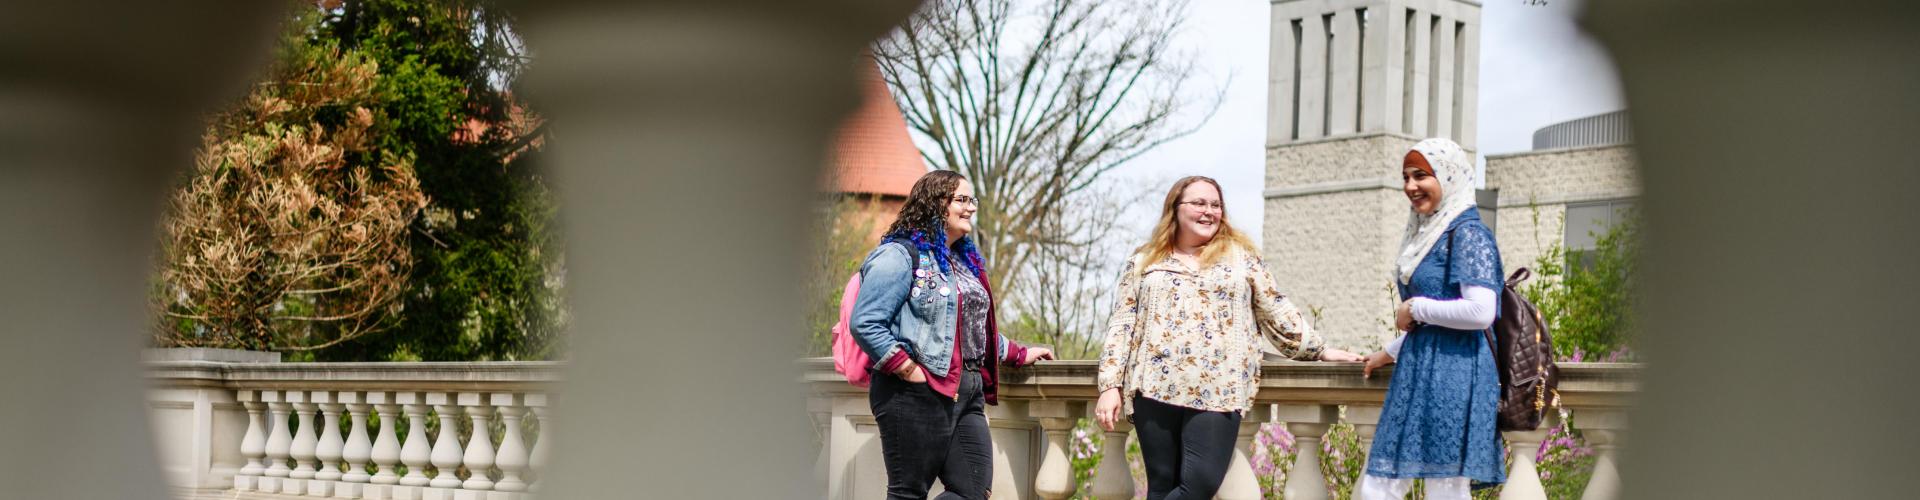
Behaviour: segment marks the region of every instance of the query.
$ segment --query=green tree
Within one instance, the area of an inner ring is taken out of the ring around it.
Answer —
[[[1596,235],[1595,247],[1591,250],[1569,251],[1561,244],[1554,244],[1532,264],[1535,278],[1521,288],[1522,293],[1539,308],[1553,336],[1556,354],[1563,359],[1571,359],[1578,353],[1584,358],[1618,352],[1627,347],[1633,335],[1633,294],[1639,247],[1638,221],[1634,214],[1627,213],[1615,224]]]
[[[365,337],[313,354],[316,360],[494,360],[556,358],[565,318],[561,295],[565,269],[554,214],[557,208],[538,168],[544,128],[529,104],[511,91],[527,61],[509,13],[479,0],[353,0],[320,3],[308,36],[362,53],[381,66],[376,85],[386,100],[375,111],[389,124],[376,136],[383,152],[415,157],[415,171],[431,202],[409,231],[413,265],[399,320],[387,334]]]
[[[373,110],[386,104],[375,80],[379,65],[358,51],[342,50],[330,41],[302,39],[293,31],[268,75],[239,105],[215,116],[197,154],[195,166],[171,199],[161,251],[160,282],[155,295],[160,322],[154,331],[156,345],[304,351],[324,348],[386,330],[394,325],[412,262],[406,232],[426,202],[415,177],[410,154],[380,150],[375,137],[386,121]]]

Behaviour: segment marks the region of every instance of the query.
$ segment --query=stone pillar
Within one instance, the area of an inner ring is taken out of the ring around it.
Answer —
[[[1512,462],[1505,485],[1501,489],[1500,500],[1545,500],[1547,497],[1536,467],[1538,452],[1550,429],[1559,423],[1558,416],[1550,416],[1542,421],[1540,428],[1532,431],[1507,431],[1502,433],[1508,443]]]
[[[400,445],[397,435],[397,427],[400,405],[393,403],[394,397],[392,393],[384,392],[367,392],[368,402],[373,403],[379,419],[380,428],[373,444],[371,458],[378,469],[370,481],[374,487],[369,489],[379,492],[375,497],[386,498],[385,492],[391,491],[390,485],[398,484],[400,476],[395,471],[399,463]]]
[[[1345,135],[1358,133],[1357,122],[1359,110],[1359,88],[1361,73],[1360,47],[1362,43],[1358,15],[1354,9],[1342,9],[1335,12],[1331,20],[1332,44],[1330,50],[1327,87],[1322,91],[1328,94],[1326,118],[1327,125],[1326,136]]]
[[[1361,448],[1361,452],[1365,458],[1361,461],[1363,473],[1370,457],[1373,442],[1382,410],[1381,406],[1361,405],[1348,405],[1345,410],[1345,420],[1353,426]]]
[[[459,401],[470,420],[471,430],[462,462],[469,472],[469,477],[461,484],[462,490],[483,491],[493,490],[495,483],[487,473],[495,464],[495,451],[490,430],[490,424],[493,408],[484,401],[484,394],[476,393],[459,393]]]
[[[1429,118],[1429,136],[1457,138],[1454,122],[1455,98],[1454,90],[1456,20],[1446,8],[1435,17],[1435,23],[1432,29],[1432,81]]]
[[[287,464],[293,439],[288,420],[291,404],[283,399],[284,391],[267,390],[261,393],[268,406],[271,431],[265,447],[265,452],[268,458],[267,468],[258,486],[260,491],[278,492],[291,471]]]
[[[316,391],[311,394],[312,399],[319,405],[322,416],[320,423],[321,436],[316,444],[315,455],[321,465],[314,474],[313,480],[308,482],[306,495],[323,497],[332,496],[334,484],[343,476],[339,468],[344,452],[345,441],[341,434],[339,416],[343,407],[331,391]]]
[[[1029,415],[1039,420],[1044,437],[1044,449],[1041,460],[1035,470],[1033,485],[1034,492],[1045,500],[1061,500],[1071,497],[1078,487],[1073,477],[1071,459],[1071,444],[1072,434],[1078,416],[1084,414],[1083,404],[1065,401],[1044,400],[1028,402]]]
[[[134,361],[156,326],[153,308],[155,236],[165,194],[193,159],[189,152],[205,129],[207,110],[241,97],[270,53],[288,3],[232,1],[171,5],[78,0],[57,2],[9,2],[0,8],[0,43],[6,83],[0,85],[0,234],[8,235],[0,253],[0,318],[0,398],[8,407],[0,416],[6,439],[0,450],[0,482],[8,499],[163,499],[169,496],[162,467],[175,467],[182,486],[219,487],[210,477],[227,471],[202,469],[201,455],[191,454],[191,469],[159,461],[158,447],[185,441],[155,435],[143,366]],[[223,431],[196,417],[190,442],[237,448],[242,429]]]
[[[495,461],[496,465],[502,472],[501,478],[495,485],[496,490],[504,492],[519,492],[527,490],[527,484],[523,478],[528,466],[528,451],[524,444],[521,427],[521,416],[527,411],[517,403],[518,395],[510,393],[497,393],[492,395],[493,405],[498,408],[504,428],[504,432]]]
[[[367,472],[367,466],[371,460],[373,446],[368,429],[368,419],[372,406],[366,403],[365,393],[358,391],[343,391],[338,393],[340,401],[344,403],[349,413],[350,428],[342,453],[342,459],[348,464],[336,488],[336,498],[360,498],[366,486],[370,483],[371,477]]]
[[[248,462],[238,472],[234,479],[234,489],[238,491],[254,491],[259,476],[265,469],[266,420],[262,414],[266,404],[259,402],[258,391],[244,390],[238,392],[238,397],[248,412],[248,426],[241,443],[241,452]]]
[[[305,391],[287,391],[286,395],[293,404],[297,419],[297,428],[290,447],[290,455],[297,465],[289,472],[288,479],[282,483],[281,493],[298,495],[305,493],[306,482],[312,479],[316,471],[317,460],[316,453],[317,437],[313,418],[318,406],[309,401],[309,394]]]
[[[1246,413],[1240,423],[1233,456],[1225,477],[1216,497],[1225,500],[1260,500],[1262,497],[1257,478],[1249,459],[1253,455],[1252,446],[1261,424],[1271,421],[1272,413],[1271,404],[1255,404]]]
[[[1113,430],[1105,432],[1102,457],[1094,472],[1092,487],[1093,496],[1099,500],[1131,500],[1136,496],[1135,484],[1126,455],[1127,439],[1133,428],[1132,424],[1123,418],[1115,423]]]
[[[1294,96],[1299,83],[1294,74],[1294,69],[1298,63],[1296,56],[1298,46],[1294,38],[1290,8],[1285,4],[1275,2],[1270,7],[1269,62],[1267,104],[1267,144],[1277,144],[1293,140],[1295,132],[1294,117],[1296,111]]]
[[[831,480],[830,475],[831,439],[832,401],[829,396],[821,395],[811,395],[807,400],[807,405],[809,416],[814,426],[814,430],[819,440],[818,444],[819,448],[815,458],[813,476],[821,488],[820,492],[823,496],[828,494],[830,489],[828,484]]]
[[[1294,437],[1295,459],[1287,477],[1284,493],[1285,498],[1292,500],[1324,500],[1328,498],[1328,486],[1320,464],[1320,450],[1325,435],[1333,423],[1339,421],[1339,411],[1337,407],[1326,405],[1281,404],[1275,406],[1275,419],[1286,422],[1288,430]]]
[[[1627,425],[1627,415],[1625,409],[1576,410],[1576,423],[1580,428],[1586,442],[1596,450],[1595,468],[1582,495],[1582,500],[1611,500],[1620,498],[1621,482],[1616,462],[1616,452],[1621,435],[1625,433]]]
[[[804,310],[802,293],[789,285],[804,280],[803,252],[763,252],[764,241],[805,241],[812,212],[801,209],[817,198],[813,186],[837,123],[859,102],[854,67],[861,51],[914,10],[918,1],[798,2],[773,1],[653,2],[520,1],[511,3],[528,47],[541,58],[525,85],[542,96],[543,113],[568,140],[552,142],[543,154],[565,200],[571,353],[566,399],[555,410],[567,424],[554,430],[556,459],[543,494],[555,498],[623,498],[632,496],[631,483],[647,483],[654,499],[714,496],[712,484],[751,470],[752,481],[730,481],[729,498],[790,498],[803,493],[813,455],[805,418],[768,418],[768,411],[803,411],[805,392],[778,381],[792,378],[791,349],[734,349],[725,354],[726,369],[716,370],[713,356],[688,355],[721,345],[772,346],[791,338],[792,312]],[[701,234],[701,252],[657,237],[662,229],[685,226],[685,208],[699,206],[703,226],[727,229]],[[676,457],[636,470],[629,457],[639,449],[674,449]],[[662,401],[701,402],[700,418],[657,410]],[[752,429],[754,439],[714,439]],[[675,293],[660,293],[659,283],[674,283]],[[758,305],[744,314],[736,303]],[[649,380],[688,383],[634,383]]]
[[[427,486],[430,482],[430,478],[426,473],[430,465],[431,442],[427,436],[427,414],[431,408],[425,402],[424,394],[419,392],[404,392],[396,395],[407,420],[409,429],[400,451],[400,459],[407,469],[407,473],[399,479],[399,485],[413,487]]]
[[[530,480],[529,491],[539,491],[543,473],[550,462],[551,446],[550,434],[551,430],[548,412],[549,403],[547,394],[527,394],[525,401],[533,416],[538,434],[529,458],[528,467]]]
[[[1301,20],[1301,35],[1299,45],[1299,63],[1297,132],[1300,141],[1323,137],[1327,132],[1326,112],[1328,104],[1327,99],[1327,28],[1322,17],[1318,15],[1309,15]]]
[[[429,403],[434,404],[438,427],[437,437],[431,452],[430,461],[437,471],[429,484],[435,488],[448,489],[457,488],[462,484],[456,473],[464,458],[464,453],[458,439],[458,417],[464,413],[455,402],[453,394],[436,392],[428,395]]]

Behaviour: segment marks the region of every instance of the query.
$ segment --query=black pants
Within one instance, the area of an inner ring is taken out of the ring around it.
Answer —
[[[1135,426],[1148,481],[1147,500],[1207,500],[1213,498],[1222,483],[1231,459],[1241,417],[1239,413],[1211,412],[1182,407],[1136,396],[1132,421]]]
[[[890,374],[874,373],[869,394],[870,403],[880,434],[883,455],[888,477],[888,500],[926,499],[934,479],[938,478],[946,490],[936,500],[978,500],[987,498],[992,481],[991,439],[985,415],[980,372],[964,372],[956,400],[935,392],[926,384],[908,382]]]

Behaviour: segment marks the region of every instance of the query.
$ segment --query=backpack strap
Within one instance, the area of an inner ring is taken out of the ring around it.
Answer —
[[[1505,286],[1510,287],[1516,287],[1520,283],[1530,278],[1530,270],[1525,267],[1520,267],[1513,272],[1505,281]]]

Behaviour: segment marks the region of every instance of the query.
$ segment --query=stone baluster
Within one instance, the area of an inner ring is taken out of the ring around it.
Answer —
[[[521,492],[527,490],[527,484],[524,478],[529,463],[528,450],[524,443],[521,427],[521,417],[527,409],[519,405],[519,398],[517,394],[509,393],[496,393],[491,395],[492,405],[498,409],[504,430],[495,459],[495,466],[501,470],[501,479],[494,484],[495,491],[508,492]]]
[[[269,408],[270,435],[265,446],[265,452],[268,458],[267,468],[258,486],[259,491],[278,492],[291,471],[287,464],[293,437],[288,420],[291,407],[290,403],[284,401],[282,391],[270,390],[262,391],[262,395]]]
[[[248,423],[241,445],[241,452],[248,462],[234,475],[234,490],[243,492],[255,491],[258,478],[265,470],[266,419],[262,414],[266,404],[259,401],[259,391],[242,390],[237,392],[237,399],[248,412]]]
[[[1338,408],[1326,405],[1281,404],[1274,407],[1276,419],[1286,422],[1287,428],[1294,437],[1295,458],[1286,478],[1284,497],[1291,500],[1324,500],[1329,498],[1327,482],[1321,467],[1320,455],[1324,437],[1331,425],[1339,419]]]
[[[290,456],[297,464],[289,474],[288,479],[282,484],[281,493],[297,495],[304,494],[307,481],[312,479],[317,469],[316,445],[318,439],[313,418],[318,406],[310,402],[307,391],[286,391],[285,396],[292,404],[297,417],[297,428],[290,446]]]
[[[1594,448],[1597,454],[1592,474],[1581,498],[1585,500],[1611,500],[1619,498],[1620,479],[1615,460],[1615,453],[1620,439],[1626,428],[1627,414],[1619,410],[1580,410],[1575,424],[1581,428],[1586,442]]]
[[[431,445],[426,432],[428,407],[425,403],[423,394],[418,392],[404,392],[396,394],[398,402],[403,405],[403,409],[409,428],[400,453],[401,462],[407,467],[407,473],[398,480],[400,485],[412,487],[425,486],[430,483],[430,477],[425,473],[430,465]]]
[[[1270,420],[1272,413],[1270,404],[1255,404],[1244,414],[1239,426],[1233,455],[1220,489],[1216,492],[1216,498],[1226,500],[1261,500],[1262,496],[1257,478],[1251,463],[1253,441],[1259,430],[1260,425]]]
[[[331,391],[314,391],[310,395],[313,402],[319,406],[322,418],[319,427],[321,436],[316,444],[315,454],[321,465],[313,476],[313,480],[308,482],[306,492],[308,496],[324,497],[332,495],[335,484],[342,476],[339,466],[344,453],[344,439],[340,432],[339,417],[343,407]]]
[[[372,406],[367,404],[363,393],[356,391],[342,391],[337,394],[340,401],[344,403],[349,413],[350,429],[342,453],[342,459],[347,463],[347,467],[335,489],[335,498],[361,498],[364,490],[370,479],[366,469],[372,454],[372,441],[369,436],[367,421]]]
[[[548,397],[544,394],[526,394],[525,403],[532,412],[538,434],[529,458],[530,491],[538,491],[540,487],[540,481],[549,461],[553,432],[549,426],[548,413]],[[827,443],[823,443],[823,449],[827,447]],[[823,480],[826,475],[822,474]]]
[[[398,484],[400,476],[395,472],[399,463],[400,445],[397,435],[397,428],[400,406],[394,403],[394,394],[387,392],[367,392],[368,402],[373,404],[380,422],[380,428],[373,444],[371,458],[378,469],[371,479],[371,484],[365,497],[372,498],[386,498],[393,489],[389,486]]]
[[[1085,413],[1084,404],[1057,400],[1030,401],[1028,408],[1030,416],[1039,420],[1044,436],[1044,450],[1033,481],[1033,492],[1042,498],[1049,500],[1062,500],[1070,497],[1075,493],[1077,486],[1073,476],[1070,449],[1071,434],[1077,421],[1077,416]]]
[[[430,456],[430,463],[436,468],[437,473],[430,482],[431,487],[449,489],[461,487],[461,481],[457,476],[457,469],[462,464],[463,453],[458,437],[458,416],[462,413],[460,407],[456,405],[452,393],[428,393],[428,402],[434,405],[438,424],[438,434]]]
[[[1360,465],[1363,476],[1369,462],[1374,439],[1383,409],[1381,406],[1365,405],[1348,405],[1345,409],[1344,414],[1346,422],[1352,425],[1359,445],[1362,458]]]
[[[1125,453],[1127,439],[1134,427],[1124,417],[1114,424],[1113,430],[1104,432],[1103,455],[1096,469],[1092,487],[1093,496],[1099,500],[1131,500],[1136,496],[1135,483]]]
[[[1541,423],[1539,429],[1528,431],[1509,431],[1501,432],[1509,444],[1512,463],[1508,474],[1507,481],[1501,489],[1499,497],[1502,500],[1543,500],[1547,497],[1536,467],[1537,454],[1550,429],[1558,424],[1558,418],[1550,416]]]
[[[484,393],[459,393],[458,402],[463,406],[472,425],[462,462],[471,475],[461,485],[462,489],[482,491],[494,490],[495,484],[487,473],[495,464],[496,452],[491,439],[489,424],[494,409],[483,400]]]
[[[831,487],[830,466],[832,401],[830,397],[818,394],[808,396],[807,403],[808,411],[818,442],[818,449],[814,464],[813,477],[820,481],[822,488],[819,493],[825,498],[829,495]]]

